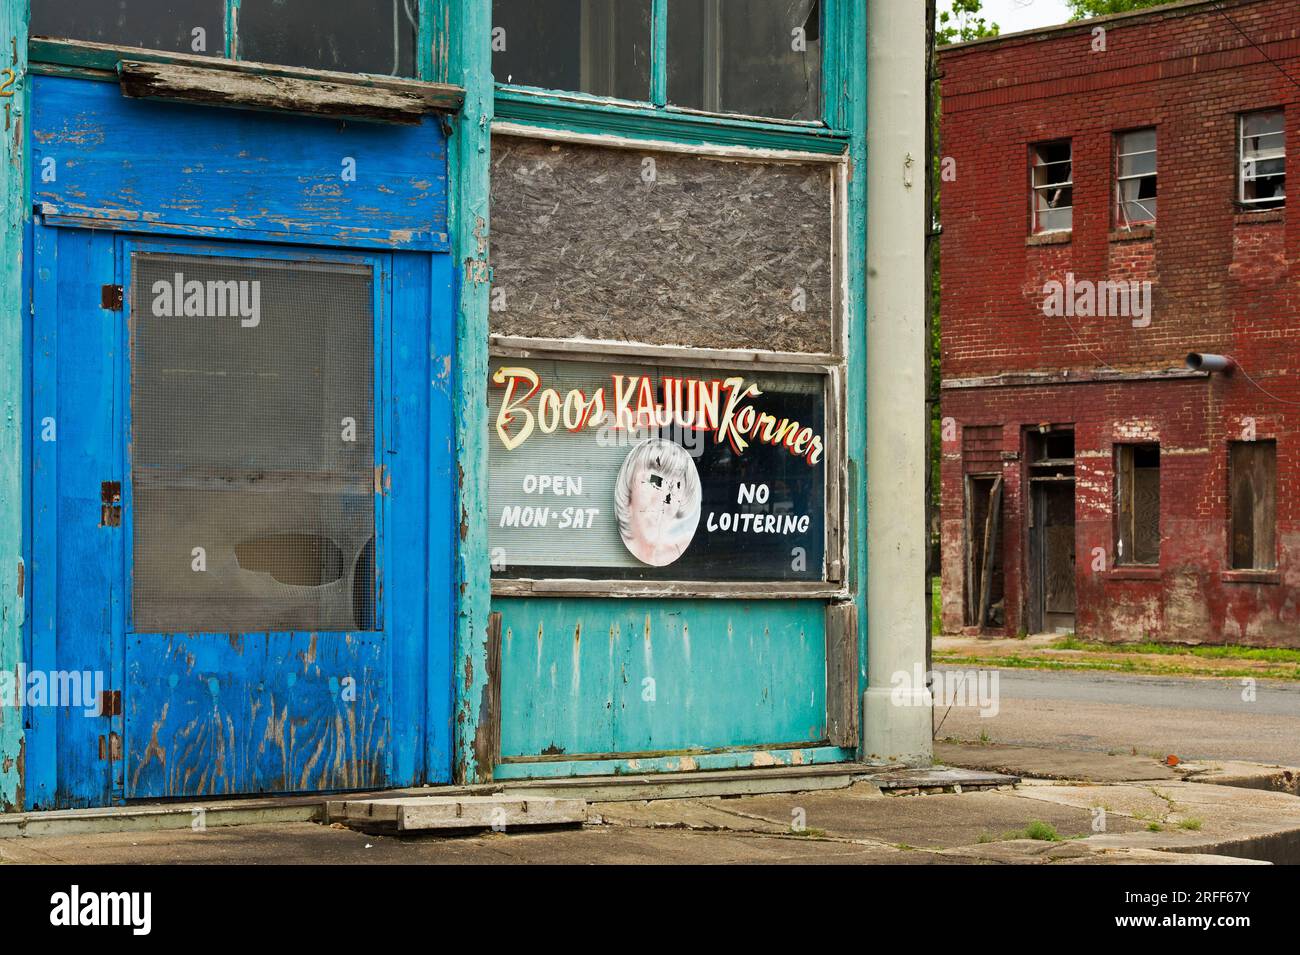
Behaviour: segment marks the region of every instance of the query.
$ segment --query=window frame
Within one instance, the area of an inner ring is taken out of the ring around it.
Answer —
[[[1073,230],[1073,204],[1074,172],[1073,137],[1061,137],[1029,143],[1028,171],[1029,181],[1030,225],[1031,235],[1070,234]],[[1047,189],[1057,189],[1067,187],[1071,189],[1071,201],[1069,206],[1049,210],[1056,212],[1066,209],[1070,210],[1070,223],[1068,227],[1045,228],[1040,225],[1039,194]],[[1039,184],[1035,181],[1035,170],[1054,165],[1063,165],[1068,161],[1039,162],[1040,150],[1047,147],[1066,143],[1070,149],[1070,177],[1068,181]]]
[[[1158,219],[1158,205],[1155,213],[1149,219],[1128,219],[1125,214],[1125,206],[1132,204],[1142,204],[1137,199],[1123,199],[1123,183],[1150,178],[1156,181],[1158,201],[1159,151],[1159,128],[1153,125],[1117,131],[1113,134],[1114,191],[1114,199],[1112,216],[1114,229],[1130,231],[1136,228],[1154,226]],[[1155,170],[1149,173],[1122,175],[1123,160],[1128,157],[1152,154],[1155,160]],[[1138,150],[1130,152],[1122,152],[1124,137],[1149,131],[1155,139],[1155,145],[1149,150]]]
[[[745,368],[758,372],[819,374],[825,379],[825,571],[821,581],[765,581],[637,580],[570,578],[491,578],[492,596],[529,596],[685,598],[732,597],[751,599],[845,599],[850,593],[852,560],[849,509],[854,486],[851,474],[849,404],[852,304],[844,292],[850,283],[849,166],[846,156],[743,150],[748,161],[823,163],[830,178],[832,251],[829,266],[835,290],[831,316],[831,352],[790,352],[756,351],[751,348],[705,348],[616,341],[489,334],[488,360],[511,357],[618,363],[632,361],[673,364],[693,368]],[[739,152],[723,147],[677,143],[638,144],[612,143],[604,136],[521,127],[510,133],[542,140],[683,153],[705,159],[732,161]]]
[[[236,63],[268,67],[275,72],[287,74],[298,71],[370,78],[401,82],[445,82],[445,76],[439,77],[440,66],[434,62],[433,53],[436,15],[449,0],[414,0],[418,17],[413,60],[414,72],[411,76],[375,73],[325,71],[317,68],[245,60],[239,56],[239,11],[242,0],[224,0],[223,32],[220,45],[213,53],[198,54],[110,44],[64,37],[38,37],[34,35],[29,38],[30,59],[33,64],[43,63],[80,70],[109,70],[116,73],[118,61],[125,58],[122,53],[130,52],[130,58],[150,62],[170,62],[177,58],[196,58],[213,63]],[[65,53],[68,46],[77,48],[76,54],[70,57]],[[445,63],[440,70],[445,74]]]
[[[1114,443],[1112,462],[1114,473],[1114,481],[1112,502],[1114,519],[1113,530],[1113,568],[1160,568],[1163,553],[1161,529],[1163,504],[1163,494],[1159,494],[1156,518],[1156,553],[1154,561],[1138,561],[1132,554],[1123,554],[1122,541],[1136,539],[1136,509],[1133,510],[1133,523],[1125,537],[1123,523],[1125,494],[1134,495],[1133,487],[1125,489],[1124,485],[1128,475],[1136,471],[1136,462],[1126,468],[1121,462],[1125,455],[1135,456],[1138,448],[1154,448],[1162,460],[1160,441],[1125,441]],[[1158,488],[1163,484],[1163,467],[1159,465],[1157,469],[1160,474]]]
[[[821,59],[821,120],[790,120],[733,113],[714,113],[670,104],[667,97],[667,67],[668,5],[675,0],[652,0],[650,94],[648,100],[627,100],[568,90],[556,90],[519,84],[495,83],[496,116],[500,121],[545,124],[554,123],[568,128],[605,129],[632,136],[639,135],[688,142],[709,142],[833,155],[843,152],[853,123],[851,106],[839,92],[851,68],[849,32],[855,23],[854,0],[819,0]]]
[[[1283,106],[1273,107],[1239,112],[1236,117],[1237,146],[1236,151],[1237,171],[1236,202],[1239,207],[1248,211],[1265,211],[1286,209],[1287,156],[1286,152],[1287,132],[1287,112]],[[1246,123],[1249,118],[1273,113],[1280,114],[1283,128],[1277,133],[1263,134],[1257,137],[1280,135],[1282,139],[1280,156],[1263,157],[1282,159],[1283,194],[1280,198],[1250,199],[1246,197],[1247,182],[1257,182],[1261,177],[1257,174],[1247,177],[1247,164],[1259,161],[1260,157],[1246,158]]]
[[[1280,535],[1278,531],[1278,442],[1276,438],[1264,438],[1255,440],[1227,441],[1227,542],[1226,569],[1231,573],[1251,573],[1274,574],[1280,571]],[[1270,503],[1273,511],[1272,530],[1272,563],[1268,566],[1237,566],[1235,562],[1236,557],[1235,536],[1238,517],[1235,506],[1236,490],[1234,479],[1234,450],[1240,446],[1263,446],[1272,448],[1272,494]]]

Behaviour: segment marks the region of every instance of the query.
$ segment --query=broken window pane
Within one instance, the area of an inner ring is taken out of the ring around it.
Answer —
[[[668,0],[668,97],[670,104],[700,110],[793,120],[819,121],[822,117],[821,82],[820,4],[815,0]]]
[[[1117,517],[1116,564],[1158,565],[1160,552],[1160,447],[1154,444],[1116,445],[1116,513]]]
[[[651,0],[549,0],[545,4],[532,0],[493,0],[492,68],[497,83],[587,93],[600,96],[643,101],[650,99]]]
[[[1031,146],[1032,224],[1034,234],[1072,230],[1072,144],[1070,140],[1055,141]]]
[[[343,3],[314,0],[241,0],[238,10],[238,59],[334,71],[411,77],[416,75],[415,51],[418,21],[418,0],[353,0]]]
[[[1240,119],[1240,201],[1251,209],[1276,208],[1284,205],[1286,192],[1285,145],[1285,118],[1282,109],[1243,114]]]
[[[1156,219],[1157,187],[1157,165],[1156,132],[1153,128],[1118,134],[1116,140],[1116,226],[1125,229],[1135,225],[1155,223]]]
[[[1235,442],[1230,445],[1230,524],[1231,568],[1271,570],[1277,567],[1276,542],[1276,465],[1277,447],[1274,441]]]
[[[219,56],[225,56],[225,0],[119,0],[109,3],[89,3],[84,0],[31,0],[30,35],[78,40],[175,52]]]
[[[368,266],[299,261],[140,253],[132,255],[131,332],[132,621],[137,632],[365,631],[374,627],[374,281]]]

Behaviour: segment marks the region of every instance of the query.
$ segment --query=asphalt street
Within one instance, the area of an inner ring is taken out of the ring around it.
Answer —
[[[1300,682],[1257,680],[1250,686],[1238,679],[1167,678],[1086,672],[1013,670],[998,670],[997,715],[981,716],[980,708],[936,702],[935,719],[937,737],[979,741],[983,734],[991,742],[1097,751],[1132,751],[1154,755],[1174,754],[1183,759],[1234,759],[1300,765]],[[937,667],[940,672],[951,673],[964,668]]]

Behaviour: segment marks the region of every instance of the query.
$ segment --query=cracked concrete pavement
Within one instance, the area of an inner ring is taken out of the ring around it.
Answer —
[[[1027,777],[1019,786],[929,795],[886,795],[868,781],[834,790],[591,803],[585,827],[411,836],[364,834],[341,826],[299,822],[169,831],[0,839],[0,863],[191,863],[260,862],[325,864],[682,863],[861,864],[1183,864],[1249,861],[1300,862],[1300,800],[1289,787],[1296,778],[1295,770],[1249,764],[1185,764],[1175,768],[1145,757],[1071,753],[1027,747],[945,746],[941,755],[952,765],[992,766]],[[1025,838],[1034,822],[1055,830],[1056,840]]]

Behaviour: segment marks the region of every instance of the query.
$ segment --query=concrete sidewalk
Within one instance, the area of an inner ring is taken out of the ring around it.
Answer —
[[[870,781],[846,781],[844,786],[801,791],[590,802],[587,824],[569,829],[481,831],[460,835],[397,836],[355,831],[340,824],[288,821],[177,830],[41,836],[0,840],[0,863],[298,863],[313,864],[692,863],[1007,864],[1300,862],[1300,799],[1295,794],[1296,770],[1245,764],[1167,766],[1151,758],[1004,747],[940,744],[936,756],[949,765],[1008,772],[1024,777],[1020,784],[967,792],[956,786],[904,788],[892,796]]]

